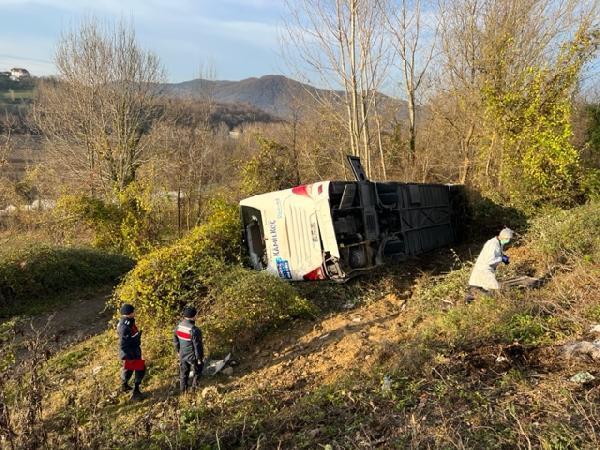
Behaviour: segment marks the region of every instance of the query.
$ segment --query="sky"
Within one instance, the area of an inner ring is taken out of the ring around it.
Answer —
[[[207,73],[201,73],[202,67],[213,67],[212,78],[224,80],[238,80],[270,74],[282,74],[298,78],[296,70],[291,75],[288,65],[282,60],[279,39],[281,25],[285,16],[285,0],[0,0],[0,71],[22,66],[37,76],[50,75],[56,72],[52,62],[55,48],[62,32],[74,29],[85,18],[94,17],[109,23],[124,19],[133,24],[142,47],[157,54],[165,67],[169,81],[178,82],[193,79]],[[600,56],[591,64],[590,77],[584,84],[595,86],[600,73]],[[397,87],[382,86],[382,91],[393,95]],[[326,88],[315,80],[311,83]]]
[[[278,26],[284,13],[284,0],[0,0],[0,71],[16,67],[27,68],[34,76],[50,75],[56,72],[52,62],[55,48],[62,32],[72,29],[84,18],[92,16],[101,20],[112,21],[122,18],[133,23],[139,41],[142,47],[157,54],[166,68],[169,81],[177,82],[198,78],[202,67],[213,66],[216,79],[240,80],[248,77],[285,73],[285,64],[281,62],[278,35]]]

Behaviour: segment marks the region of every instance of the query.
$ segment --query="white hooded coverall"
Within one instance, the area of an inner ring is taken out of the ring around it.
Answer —
[[[495,276],[496,268],[502,261],[502,246],[498,238],[494,237],[486,242],[474,265],[469,281],[469,285],[480,287],[486,290],[499,289],[499,285]]]

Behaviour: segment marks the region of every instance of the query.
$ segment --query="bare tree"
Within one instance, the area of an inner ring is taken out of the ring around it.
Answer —
[[[47,140],[50,157],[56,164],[60,173],[66,174],[92,189],[121,190],[136,179],[136,173],[148,155],[148,149],[152,141],[151,127],[161,116],[159,83],[164,80],[164,72],[156,56],[140,48],[132,27],[122,22],[114,26],[102,25],[97,20],[91,19],[84,22],[76,29],[63,35],[56,50],[55,63],[59,73],[58,79],[41,85],[39,92],[39,97],[34,109],[34,119]]]
[[[408,115],[409,143],[409,161],[414,162],[416,148],[417,126],[417,107],[420,102],[418,98],[423,86],[423,81],[432,60],[438,28],[429,31],[431,36],[427,36],[428,30],[426,30],[422,20],[422,0],[402,0],[398,2],[394,0],[381,0],[386,12],[385,16],[388,28],[391,34],[395,52],[399,60],[399,64],[402,75],[405,94],[407,103]]]
[[[482,4],[481,0],[460,0],[441,5],[440,24],[442,38],[440,42],[444,72],[439,84],[438,94],[432,105],[433,112],[442,118],[443,127],[457,147],[458,159],[462,159],[457,181],[465,183],[472,165],[477,147],[476,133],[481,122],[483,111],[480,95],[479,73],[477,64],[480,59],[481,39],[479,26]]]
[[[302,60],[304,67],[303,73],[316,74],[322,83],[334,90],[342,88],[341,94],[316,99],[322,104],[340,105],[345,112],[345,117],[334,110],[337,118],[346,126],[352,154],[362,157],[368,173],[372,170],[371,154],[372,138],[369,127],[375,113],[377,96],[385,77],[389,62],[388,40],[385,35],[383,12],[375,3],[365,0],[302,0],[288,3],[290,18],[286,26],[285,38],[291,53]]]
[[[197,88],[190,98],[179,101],[174,123],[170,124],[174,153],[177,190],[178,230],[189,229],[197,224],[201,211],[203,190],[211,177],[210,168],[215,147],[215,135],[212,122],[212,115],[215,109],[214,92],[212,80],[216,78],[213,66],[207,66],[207,69],[201,68]]]
[[[15,122],[14,117],[7,112],[6,110],[4,116],[0,122],[0,177],[4,175],[4,170],[8,165],[8,161],[9,155],[12,149],[13,131],[16,125]]]

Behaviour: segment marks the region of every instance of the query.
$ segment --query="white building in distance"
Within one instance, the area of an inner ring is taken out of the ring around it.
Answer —
[[[27,78],[30,77],[30,73],[26,69],[20,68],[12,68],[10,71],[11,75],[10,76],[11,80],[16,81],[17,81],[23,78]]]

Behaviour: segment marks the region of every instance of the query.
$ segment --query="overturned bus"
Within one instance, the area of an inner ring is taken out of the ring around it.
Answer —
[[[343,281],[383,264],[397,262],[456,242],[459,238],[466,211],[466,201],[463,187],[458,185],[423,184],[392,182],[374,182],[367,179],[358,157],[348,157],[357,181],[323,181],[246,198],[240,202],[243,247],[250,265],[257,270],[266,270],[286,280],[325,280]]]

